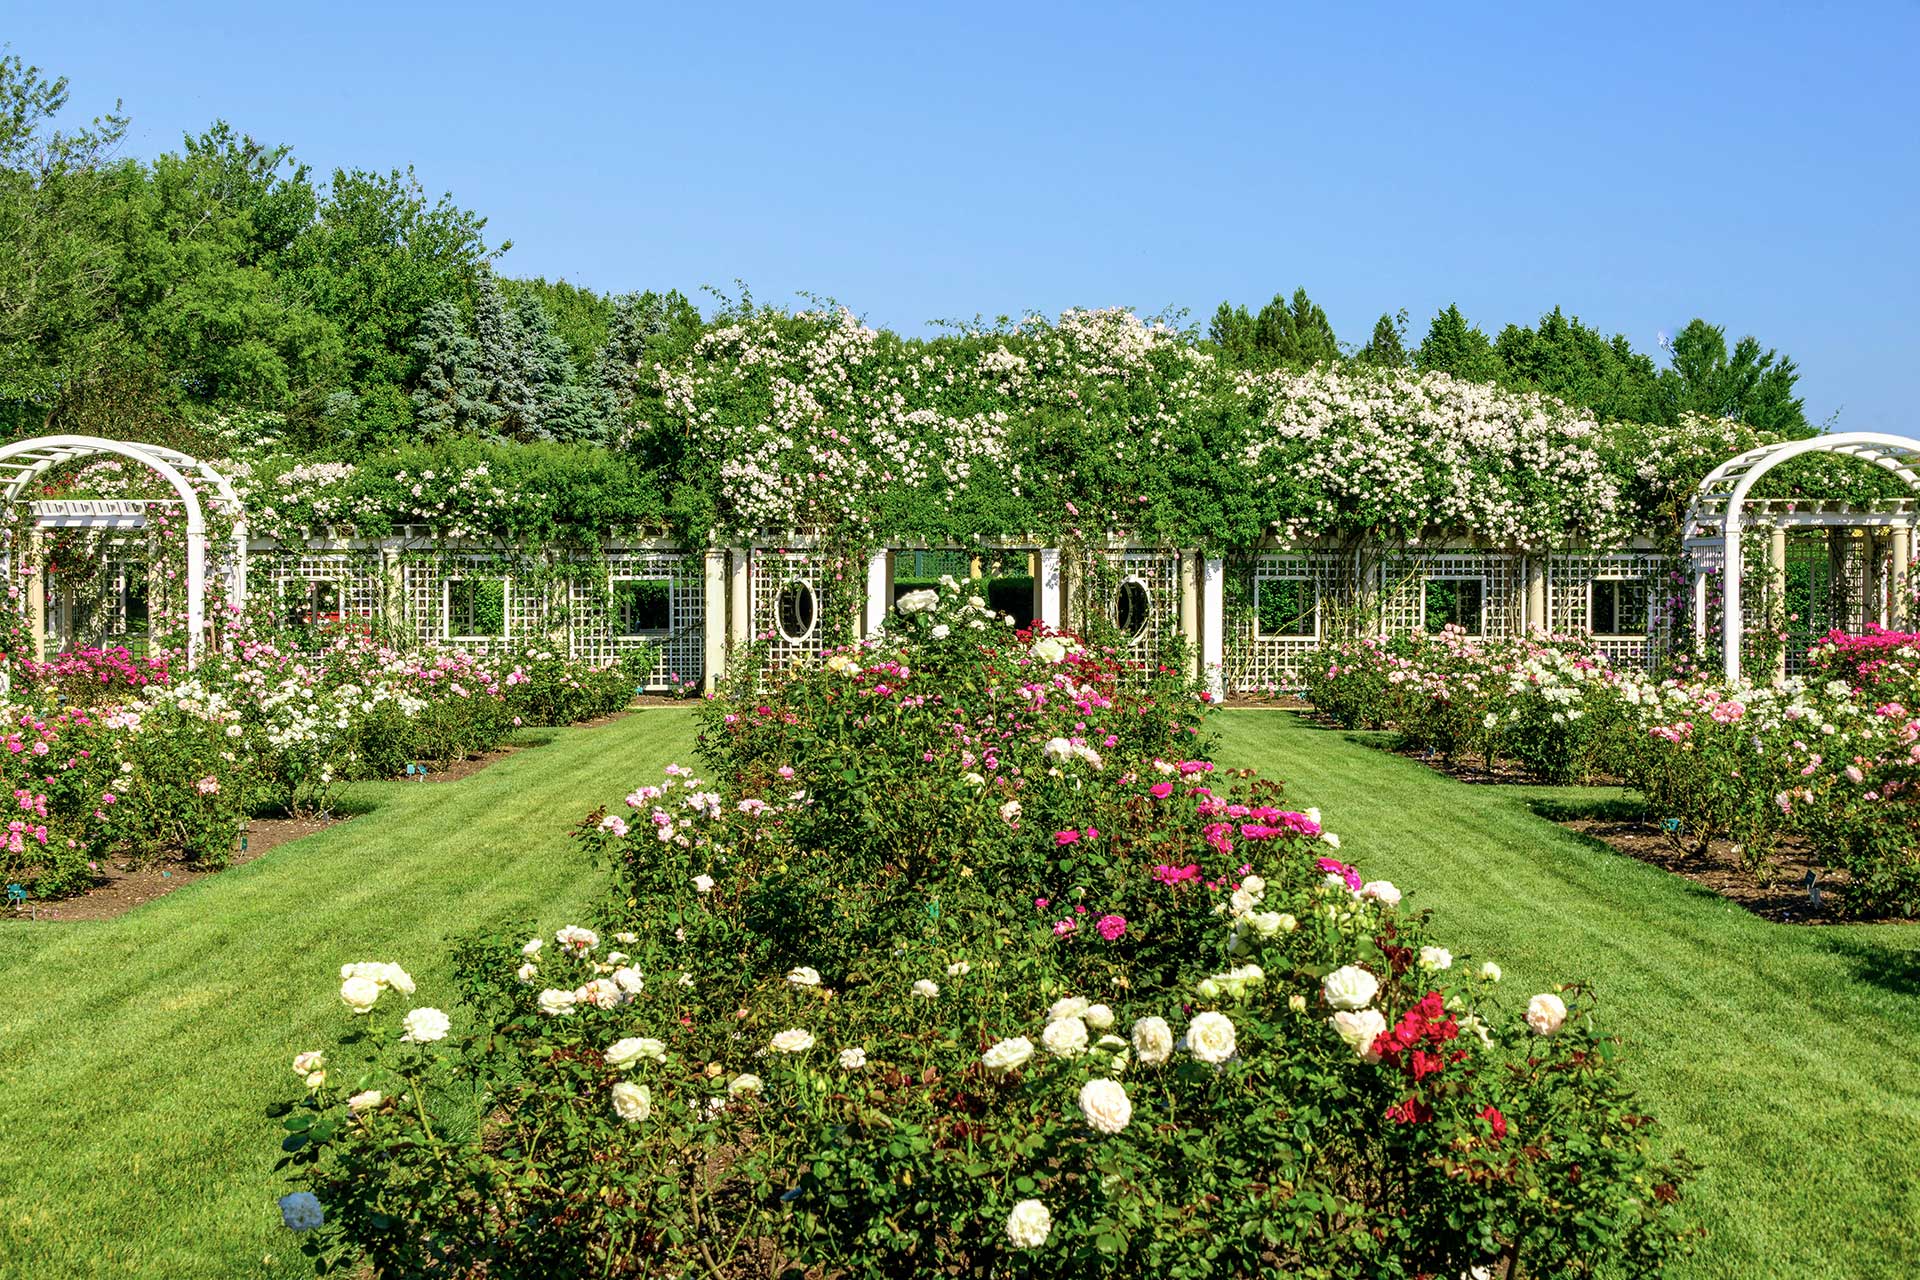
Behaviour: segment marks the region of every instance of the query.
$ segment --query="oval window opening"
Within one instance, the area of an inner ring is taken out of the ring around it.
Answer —
[[[782,586],[776,600],[777,623],[781,636],[790,641],[803,641],[810,635],[814,626],[816,614],[815,594],[810,584],[798,581],[790,581]]]
[[[1138,639],[1146,630],[1151,616],[1152,602],[1146,587],[1140,580],[1130,578],[1120,584],[1114,596],[1112,614],[1115,625],[1129,639]]]

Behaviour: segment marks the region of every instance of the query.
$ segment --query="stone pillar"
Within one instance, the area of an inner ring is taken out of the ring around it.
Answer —
[[[1201,674],[1201,629],[1200,625],[1202,558],[1199,552],[1187,552],[1180,555],[1180,599],[1179,616],[1180,634],[1189,651],[1188,677],[1198,679]]]
[[[1903,629],[1910,624],[1911,612],[1910,603],[1912,597],[1910,571],[1913,530],[1910,526],[1896,525],[1892,531],[1890,576],[1892,600],[1892,626]]]
[[[728,589],[727,554],[723,549],[710,548],[704,554],[703,613],[703,689],[710,693],[725,674],[727,657]]]
[[[1064,621],[1063,601],[1064,587],[1061,552],[1058,548],[1044,548],[1037,553],[1038,569],[1036,576],[1036,589],[1037,601],[1036,618],[1050,628],[1061,629]]]
[[[1217,699],[1224,695],[1224,562],[1220,557],[1207,558],[1204,567],[1201,614],[1202,656],[1202,677],[1209,692]]]
[[[1525,563],[1526,586],[1525,597],[1525,616],[1522,621],[1523,634],[1530,629],[1545,633],[1551,631],[1548,609],[1547,571],[1548,565],[1547,553],[1541,552],[1527,556]]]
[[[728,643],[730,648],[742,647],[749,642],[751,627],[751,599],[749,586],[750,553],[747,547],[734,547],[729,553],[729,572]]]
[[[1786,613],[1787,559],[1787,531],[1784,525],[1775,524],[1770,530],[1768,550],[1768,619],[1770,623],[1776,622],[1784,629],[1788,627]],[[1775,659],[1774,678],[1776,683],[1784,682],[1787,675],[1787,654],[1784,645]]]
[[[866,571],[865,604],[863,637],[870,638],[880,632],[892,603],[893,557],[889,550],[883,548],[873,553],[868,561]]]

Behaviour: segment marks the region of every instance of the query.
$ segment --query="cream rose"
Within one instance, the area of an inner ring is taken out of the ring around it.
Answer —
[[[763,1082],[760,1077],[751,1073],[742,1073],[729,1082],[728,1091],[730,1096],[749,1094],[757,1095],[763,1089]]]
[[[377,1002],[384,988],[374,979],[363,975],[355,975],[345,979],[341,984],[340,996],[353,1014],[368,1014]]]
[[[384,1099],[383,1093],[378,1090],[366,1090],[349,1097],[346,1104],[350,1115],[357,1115],[380,1106]]]
[[[804,1029],[788,1029],[776,1034],[770,1042],[770,1047],[782,1053],[800,1053],[811,1049],[816,1042],[814,1036]]]
[[[444,1039],[450,1028],[450,1020],[444,1012],[430,1006],[411,1010],[402,1021],[403,1032],[402,1041],[418,1043],[428,1043]]]
[[[1236,1041],[1235,1029],[1230,1019],[1222,1013],[1209,1011],[1195,1016],[1189,1024],[1186,1040],[1189,1052],[1199,1061],[1209,1064],[1218,1064],[1226,1061],[1234,1052]]]
[[[1091,1029],[1103,1031],[1113,1026],[1115,1019],[1113,1012],[1107,1005],[1095,1003],[1088,1006],[1080,1016]]]
[[[1050,1213],[1044,1204],[1036,1199],[1025,1199],[1015,1205],[1007,1220],[1006,1230],[1009,1241],[1018,1249],[1037,1249],[1045,1244],[1050,1234],[1052,1222]]]
[[[560,989],[548,989],[542,991],[536,999],[540,1010],[550,1016],[565,1016],[573,1013],[576,997],[574,992]]]
[[[1042,1033],[1041,1044],[1050,1054],[1060,1057],[1076,1056],[1085,1052],[1088,1046],[1089,1038],[1086,1024],[1077,1017],[1067,1017],[1050,1022]]]
[[[1079,1017],[1090,1007],[1090,1001],[1083,997],[1066,997],[1055,1002],[1049,1009],[1048,1016],[1050,1021]]]
[[[603,1056],[608,1065],[617,1068],[625,1068],[641,1060],[665,1061],[665,1044],[657,1039],[642,1037],[628,1037],[617,1041],[605,1050]]]
[[[1033,1043],[1025,1037],[1011,1037],[996,1042],[982,1055],[981,1062],[989,1069],[1002,1072],[1014,1070],[1031,1059],[1036,1051]]]
[[[1162,1017],[1150,1016],[1134,1022],[1131,1033],[1132,1043],[1139,1061],[1144,1065],[1151,1066],[1161,1065],[1170,1059],[1173,1049],[1173,1038],[1169,1024]]]
[[[1361,896],[1372,898],[1387,906],[1396,906],[1401,900],[1401,892],[1389,881],[1370,881],[1363,884],[1360,891]]]
[[[1539,1035],[1552,1036],[1560,1030],[1567,1016],[1567,1010],[1563,1000],[1556,994],[1544,993],[1535,996],[1529,1001],[1525,1017],[1528,1026]]]
[[[841,1068],[847,1070],[858,1070],[864,1068],[868,1059],[863,1047],[850,1047],[842,1050],[838,1056],[838,1062]]]
[[[1449,969],[1453,962],[1453,956],[1447,949],[1435,946],[1425,946],[1420,949],[1418,960],[1419,967],[1430,972],[1435,972]]]
[[[1376,1039],[1388,1029],[1385,1017],[1379,1010],[1368,1008],[1355,1011],[1343,1010],[1332,1015],[1332,1024],[1343,1040],[1365,1061],[1377,1062],[1380,1056],[1372,1049]]]
[[[1479,975],[1482,980],[1496,983],[1502,980],[1503,974],[1501,967],[1496,962],[1488,961],[1481,965]]]
[[[637,1123],[646,1121],[651,1115],[651,1098],[649,1087],[622,1080],[613,1085],[611,1091],[613,1108],[618,1116],[627,1123]]]
[[[807,966],[798,966],[787,972],[786,981],[794,985],[800,986],[813,987],[820,985],[821,977],[817,970]]]
[[[928,979],[921,979],[914,983],[912,989],[914,994],[927,999],[933,999],[939,997],[940,991],[938,984]]]
[[[1079,1090],[1078,1103],[1089,1126],[1097,1132],[1108,1134],[1117,1134],[1127,1127],[1132,1115],[1132,1106],[1123,1086],[1115,1080],[1103,1078],[1089,1081]]]
[[[1323,996],[1332,1007],[1338,1010],[1357,1010],[1370,1005],[1379,988],[1378,980],[1364,968],[1348,965],[1327,974],[1322,983]]]

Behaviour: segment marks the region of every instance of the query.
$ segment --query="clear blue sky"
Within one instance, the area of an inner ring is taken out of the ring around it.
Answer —
[[[90,113],[121,97],[135,120],[130,147],[151,156],[220,116],[263,141],[290,143],[313,168],[415,166],[430,191],[449,190],[514,245],[502,268],[614,290],[749,283],[758,299],[790,303],[801,289],[835,297],[875,323],[917,333],[929,319],[1113,304],[1189,308],[1202,321],[1222,298],[1255,303],[1304,283],[1346,340],[1362,342],[1381,311],[1407,308],[1416,341],[1433,312],[1453,300],[1489,333],[1558,305],[1644,349],[1697,314],[1796,357],[1811,418],[1853,429],[1920,430],[1910,385],[1920,341],[1920,125],[1912,84],[1920,54],[1920,10],[1913,5],[1625,6],[1437,7],[1096,5],[663,6],[69,3],[12,12],[1,35],[21,57],[72,78],[75,106]]]

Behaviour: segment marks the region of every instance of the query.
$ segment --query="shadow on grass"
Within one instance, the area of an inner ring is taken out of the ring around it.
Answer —
[[[1910,998],[1920,996],[1920,929],[1910,929],[1911,939],[1905,947],[1895,944],[1894,937],[1881,932],[1869,933],[1863,931],[1874,926],[1838,926],[1818,930],[1814,939],[1818,948],[1848,964],[1855,980],[1894,995]]]

